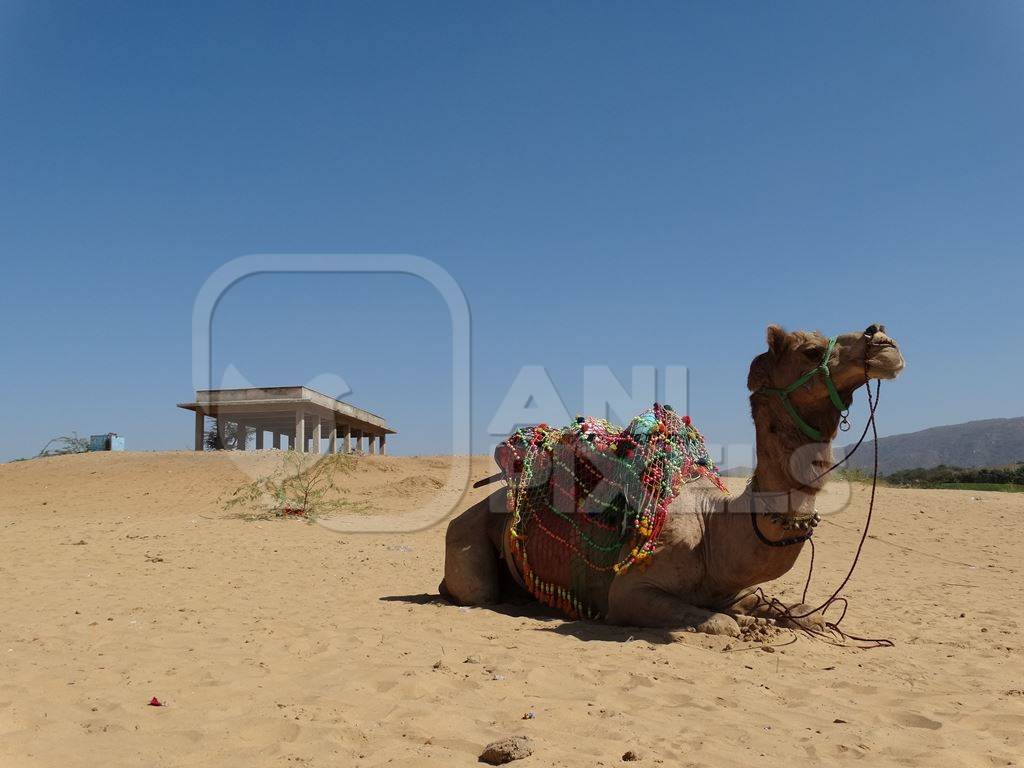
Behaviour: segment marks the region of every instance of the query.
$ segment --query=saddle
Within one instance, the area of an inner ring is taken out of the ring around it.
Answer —
[[[542,424],[518,430],[496,448],[494,457],[508,486],[507,501],[510,516],[502,546],[514,574],[535,598],[572,618],[600,618],[607,609],[607,594],[614,576],[646,561],[655,550],[671,504],[684,485],[704,478],[727,494],[701,435],[688,417],[679,415],[669,406],[656,403],[621,429],[602,419],[578,416],[572,425],[558,429]]]

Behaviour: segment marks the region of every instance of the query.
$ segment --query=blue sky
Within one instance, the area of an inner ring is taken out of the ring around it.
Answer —
[[[173,404],[191,397],[191,306],[205,279],[224,262],[249,253],[411,253],[440,263],[462,286],[472,311],[473,433],[476,451],[490,450],[487,425],[522,365],[544,365],[571,413],[581,406],[583,365],[605,364],[627,381],[632,364],[690,367],[690,412],[712,442],[751,441],[744,375],[769,322],[839,333],[883,321],[905,349],[907,374],[884,390],[879,420],[884,435],[968,419],[1022,415],[1021,296],[1024,231],[1024,5],[1006,2],[750,3],[301,3],[61,4],[7,1],[0,4],[0,314],[2,341],[0,460],[33,454],[54,434],[119,431],[133,450],[185,448],[191,442],[192,418]],[[450,337],[446,306],[428,285],[407,276],[261,276],[240,282],[223,298],[214,321],[215,370],[232,365],[256,385],[303,383],[326,374],[344,377],[355,403],[386,415],[400,431],[391,447],[398,453],[442,453],[450,448]]]

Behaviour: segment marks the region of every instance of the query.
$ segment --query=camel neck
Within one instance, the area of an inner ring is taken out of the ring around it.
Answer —
[[[758,530],[750,529],[754,535],[750,545],[758,548],[767,546],[758,534],[775,543],[794,538],[794,521],[807,521],[816,517],[816,497],[821,487],[821,480],[815,477],[822,471],[817,467],[831,463],[831,448],[829,443],[807,443],[800,441],[789,448],[772,434],[765,435],[760,429],[758,436],[757,464],[750,484],[732,507],[735,512],[756,513]],[[770,556],[777,566],[793,561],[802,547],[795,543]]]
[[[797,517],[808,517],[814,513],[817,494],[820,488],[812,486],[793,487],[783,483],[768,483],[767,487],[762,477],[763,473],[755,470],[751,483],[745,494],[749,497],[750,511],[766,515]]]
[[[831,442],[809,442],[792,429],[772,428],[768,412],[755,413],[756,440],[756,464],[750,489],[759,512],[763,506],[764,511],[781,515],[806,515],[813,512],[816,496],[825,481],[820,475],[832,464]]]

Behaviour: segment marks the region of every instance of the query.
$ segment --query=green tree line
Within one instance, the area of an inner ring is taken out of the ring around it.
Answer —
[[[913,469],[897,471],[885,476],[887,484],[899,487],[933,487],[954,484],[1003,484],[1024,485],[1024,461],[1002,467],[992,468],[965,468],[942,465],[928,469]]]

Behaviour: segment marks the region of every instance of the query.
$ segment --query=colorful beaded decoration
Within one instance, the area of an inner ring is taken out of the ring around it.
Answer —
[[[722,491],[727,492],[709,455],[702,436],[687,416],[679,416],[670,406],[656,404],[635,417],[624,430],[602,419],[578,416],[572,426],[556,429],[543,424],[518,430],[497,447],[494,455],[508,485],[507,502],[511,517],[507,530],[508,550],[528,590],[540,601],[558,609],[571,618],[599,618],[613,577],[646,560],[654,551],[671,503],[684,484],[704,477]]]

